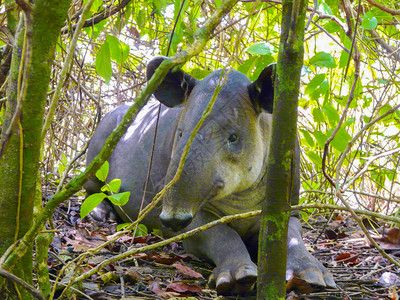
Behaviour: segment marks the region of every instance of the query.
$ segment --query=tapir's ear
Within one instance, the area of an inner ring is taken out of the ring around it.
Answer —
[[[162,82],[154,93],[155,96],[160,102],[169,107],[174,107],[182,104],[189,95],[196,84],[197,80],[181,70],[178,70],[174,72],[170,71],[166,76]],[[159,65],[167,58],[162,56],[153,58],[148,64],[147,67],[147,80],[149,80],[155,72]]]
[[[276,63],[269,65],[262,71],[257,80],[252,83],[248,86],[249,95],[251,100],[255,106],[257,110],[262,110],[272,114],[273,112],[274,90],[275,73],[275,69]]]

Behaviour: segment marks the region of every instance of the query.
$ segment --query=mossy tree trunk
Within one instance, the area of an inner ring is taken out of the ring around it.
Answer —
[[[15,1],[21,5],[22,11],[13,48],[13,56],[9,76],[9,83],[7,89],[7,109],[0,143],[0,256],[3,256],[6,250],[27,232],[32,225],[33,208],[35,196],[38,173],[41,143],[41,136],[46,98],[50,77],[50,73],[55,51],[55,47],[61,28],[67,17],[67,12],[72,0],[62,0],[54,1],[38,0],[33,3],[26,1]],[[32,284],[32,251],[28,251],[13,270],[8,270],[27,283]],[[0,298],[7,296],[23,299],[29,299],[33,297],[19,286],[5,282],[3,277],[0,281]]]
[[[302,68],[304,51],[303,46],[305,22],[305,14],[307,2],[303,0],[283,0],[282,27],[278,61],[276,69],[274,108],[272,137],[269,156],[267,175],[268,188],[267,195],[262,208],[262,223],[260,233],[258,264],[259,271],[257,299],[285,299],[286,291],[285,282],[287,247],[287,238],[288,222],[290,214],[290,195],[293,173],[294,157],[297,123],[297,110],[301,68]]]

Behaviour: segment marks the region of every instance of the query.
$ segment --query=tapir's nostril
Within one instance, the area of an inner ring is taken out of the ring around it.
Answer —
[[[224,187],[224,181],[221,179],[218,179],[214,180],[214,185],[216,188],[223,189]]]
[[[174,231],[178,231],[184,228],[190,224],[193,218],[193,215],[189,213],[185,213],[175,214],[174,215],[161,213],[159,217],[160,217],[162,224],[167,227],[172,229]]]

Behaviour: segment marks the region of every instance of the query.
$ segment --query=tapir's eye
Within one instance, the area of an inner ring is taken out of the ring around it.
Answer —
[[[239,136],[236,134],[231,134],[228,138],[228,143],[230,144],[234,144],[238,142],[239,140]]]

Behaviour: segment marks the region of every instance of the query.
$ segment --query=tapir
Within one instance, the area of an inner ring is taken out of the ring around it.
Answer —
[[[96,219],[101,220],[115,213],[124,221],[128,221],[126,215],[135,220],[138,214],[144,194],[144,206],[174,177],[184,148],[192,132],[213,96],[216,87],[222,85],[211,111],[200,128],[192,143],[179,179],[162,199],[162,204],[151,212],[142,222],[148,227],[162,229],[166,232],[188,230],[225,216],[260,209],[268,187],[266,180],[267,159],[271,137],[274,90],[273,67],[267,66],[253,83],[243,74],[234,70],[224,70],[214,71],[202,80],[197,80],[181,70],[169,72],[154,94],[157,100],[151,100],[145,105],[118,144],[109,159],[109,171],[107,182],[118,177],[122,182],[120,191],[131,191],[129,202],[123,207],[112,208],[105,202],[99,205],[91,215]],[[185,250],[199,257],[204,257],[216,265],[210,279],[211,283],[220,294],[239,294],[251,291],[257,279],[257,247],[260,225],[260,217],[254,217],[216,226],[183,241]],[[301,225],[297,213],[293,212],[290,218],[288,231],[287,278],[298,276],[311,284],[326,287],[335,287],[334,279],[327,269],[307,251],[301,236]],[[129,106],[122,105],[106,115],[99,124],[90,142],[87,155],[87,164],[99,153],[107,138],[123,117]],[[299,168],[299,147],[297,142],[294,169],[295,176],[290,198],[291,204],[298,204],[300,183]],[[156,57],[147,64],[147,79],[151,77],[165,57]],[[144,190],[159,108],[160,109],[151,169],[146,192]],[[88,194],[98,192],[103,184],[97,179],[93,179],[85,185]]]

